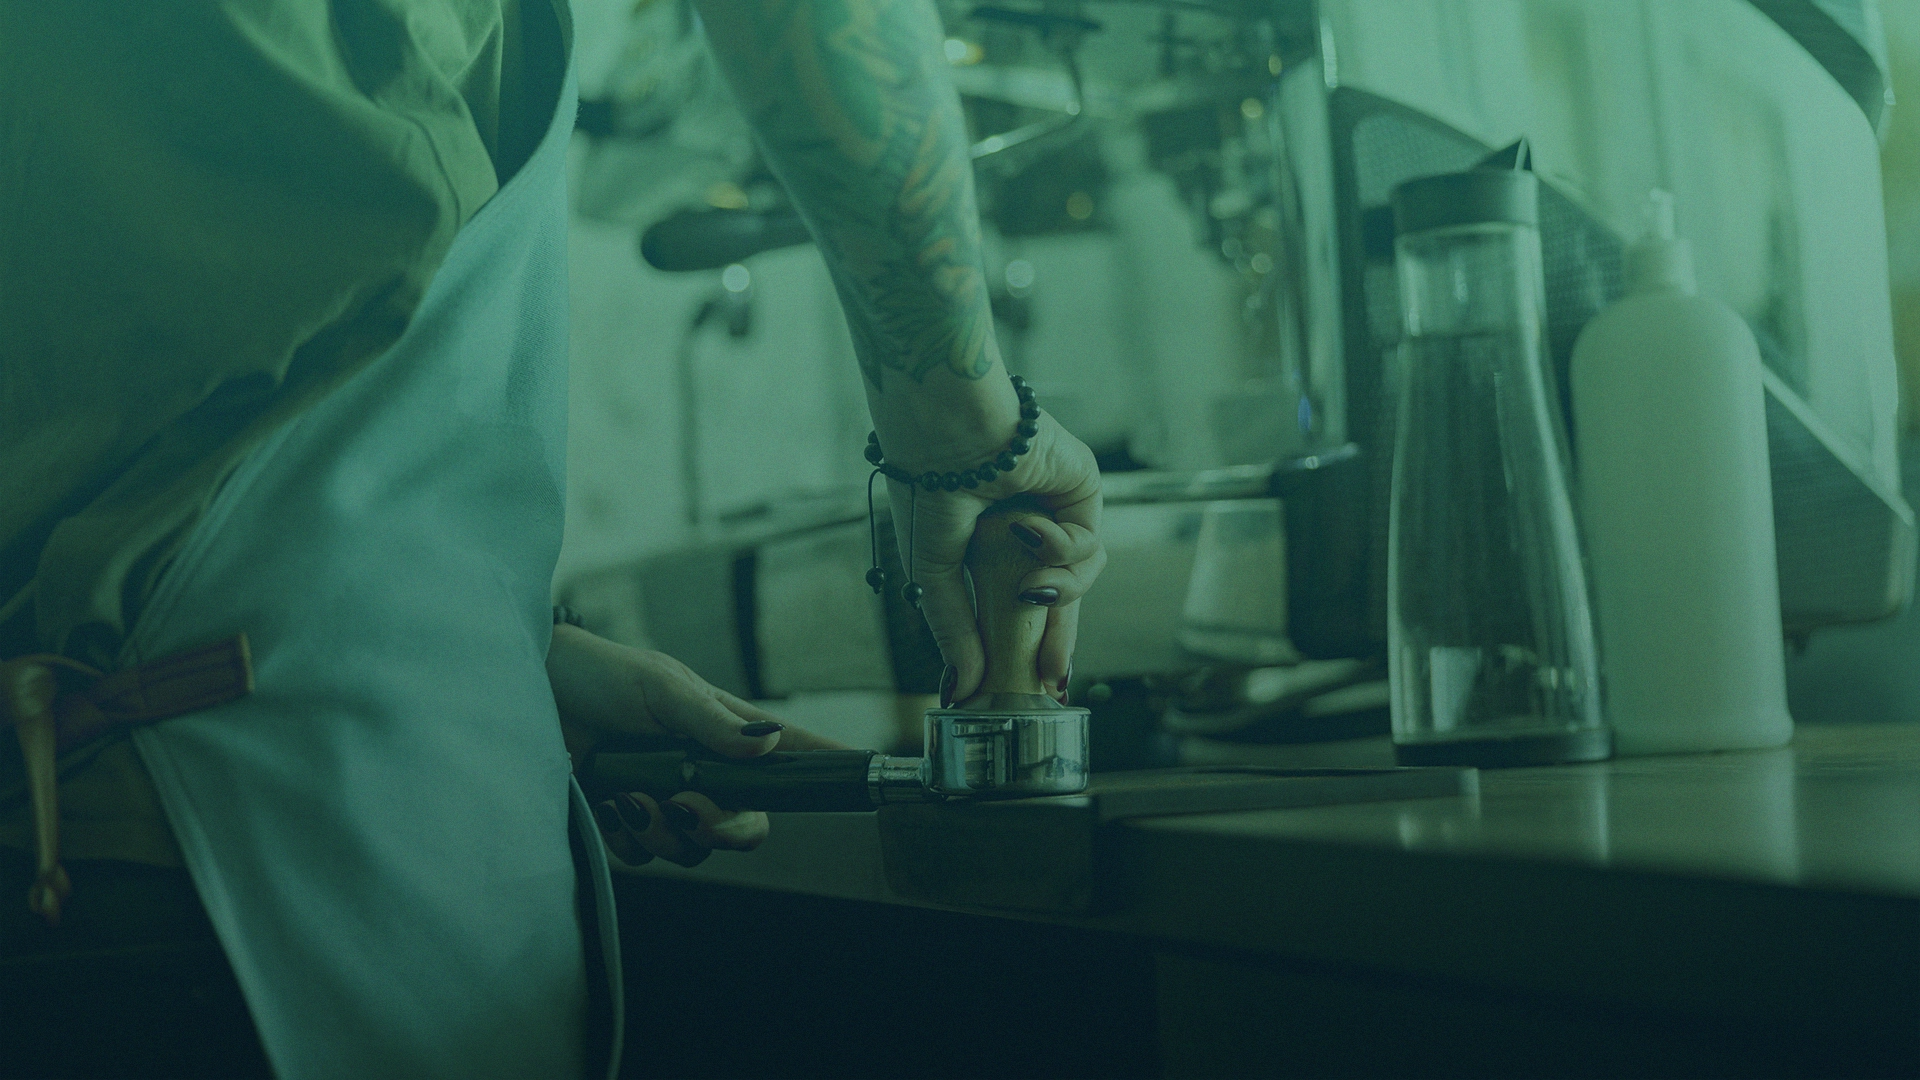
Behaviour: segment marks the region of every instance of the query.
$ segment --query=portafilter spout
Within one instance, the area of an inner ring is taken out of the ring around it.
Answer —
[[[1037,657],[1048,609],[1019,601],[1019,580],[1041,564],[1014,539],[1006,525],[1025,509],[1002,505],[989,509],[980,519],[966,557],[987,664],[980,690],[957,707],[931,710],[925,715],[925,758],[895,757],[868,750],[778,751],[750,759],[725,758],[703,749],[632,753],[612,747],[595,754],[582,772],[581,783],[595,802],[619,791],[641,791],[660,799],[684,791],[700,791],[722,807],[780,811],[864,811],[889,803],[934,801],[949,798],[1018,798],[1079,793],[1087,788],[1088,709],[1060,705],[1038,680]]]

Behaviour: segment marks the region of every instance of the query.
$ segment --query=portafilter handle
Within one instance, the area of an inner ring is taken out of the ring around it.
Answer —
[[[724,808],[784,812],[827,812],[868,811],[886,803],[926,801],[935,798],[925,783],[924,760],[917,757],[896,757],[865,750],[774,751],[751,759],[726,758],[703,749],[623,752],[616,748],[595,753],[580,778],[584,792],[596,803],[619,792],[643,792],[659,800],[686,791],[702,793]]]

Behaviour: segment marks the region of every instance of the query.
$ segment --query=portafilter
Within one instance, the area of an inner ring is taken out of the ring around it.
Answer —
[[[1049,609],[1018,600],[1019,581],[1041,563],[1013,538],[1007,526],[1020,511],[1002,505],[982,514],[966,556],[985,656],[985,673],[979,691],[961,704],[926,712],[924,758],[892,756],[869,750],[774,751],[755,758],[729,758],[702,749],[635,752],[616,743],[590,756],[580,783],[594,802],[621,791],[640,791],[661,799],[686,790],[705,794],[721,807],[777,811],[867,811],[888,803],[936,801],[955,798],[1004,799],[1075,794],[1087,789],[1088,709],[1061,705],[1038,680],[1037,656]]]

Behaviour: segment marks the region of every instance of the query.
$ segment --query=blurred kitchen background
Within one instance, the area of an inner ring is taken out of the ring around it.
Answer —
[[[1792,710],[1799,722],[1920,720],[1920,622],[1907,612],[1915,568],[1914,522],[1901,479],[1919,474],[1920,384],[1920,103],[1920,1],[1850,0],[942,0],[947,54],[972,124],[998,330],[1009,367],[1036,385],[1042,404],[1095,449],[1107,473],[1109,570],[1084,606],[1073,694],[1093,708],[1096,769],[1259,757],[1309,762],[1386,744],[1384,528],[1399,328],[1387,191],[1404,178],[1465,168],[1526,140],[1548,189],[1543,208],[1551,347],[1562,377],[1575,334],[1620,291],[1620,245],[1637,237],[1649,189],[1671,190],[1703,289],[1745,316],[1763,347]],[[712,680],[818,729],[865,745],[911,747],[940,666],[915,612],[866,588],[865,403],[834,292],[715,73],[685,0],[576,0],[582,106],[571,158],[573,333],[568,522],[556,593],[607,636],[672,652]]]

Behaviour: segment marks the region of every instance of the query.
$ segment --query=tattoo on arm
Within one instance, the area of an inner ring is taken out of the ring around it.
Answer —
[[[877,390],[888,368],[919,382],[941,366],[964,379],[980,379],[995,366],[968,139],[956,95],[943,75],[942,27],[929,0],[716,0],[707,6],[709,30],[769,160],[812,227],[841,296],[863,372]]]

